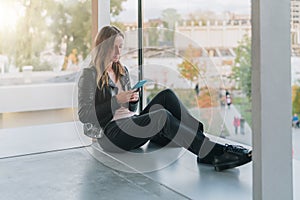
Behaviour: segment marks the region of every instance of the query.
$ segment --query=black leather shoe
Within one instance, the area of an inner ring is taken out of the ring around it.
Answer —
[[[252,160],[252,151],[245,148],[241,146],[234,145],[230,145],[226,144],[223,151],[225,152],[222,155],[214,157],[213,163],[212,163],[216,171],[220,171],[240,166],[249,162]]]
[[[208,165],[212,165],[212,161],[209,160],[204,158],[197,157],[197,162],[199,163]]]

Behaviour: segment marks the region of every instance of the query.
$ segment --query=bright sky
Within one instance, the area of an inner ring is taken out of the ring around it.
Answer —
[[[149,19],[156,18],[160,17],[163,9],[170,8],[174,8],[181,14],[187,14],[191,12],[196,11],[202,10],[203,11],[208,10],[216,12],[221,12],[228,11],[240,14],[250,14],[251,6],[251,0],[189,0],[185,1],[181,0],[144,0],[144,15],[145,19]],[[137,16],[137,0],[126,0],[128,1],[122,4],[125,9],[120,15],[117,19],[128,22],[132,22],[136,20]]]

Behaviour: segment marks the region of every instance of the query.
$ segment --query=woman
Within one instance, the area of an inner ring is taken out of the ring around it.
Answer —
[[[119,29],[113,26],[107,26],[102,28],[96,37],[95,44],[96,47],[92,54],[92,62],[90,67],[84,69],[79,81],[79,118],[84,124],[84,131],[88,135],[92,132],[98,134],[98,141],[101,147],[107,151],[127,151],[141,147],[144,144],[149,140],[159,145],[163,146],[171,142],[187,149],[196,155],[198,162],[213,165],[217,171],[236,167],[244,164],[250,162],[252,158],[251,151],[240,146],[218,144],[211,141],[203,134],[203,127],[202,123],[193,118],[175,94],[169,89],[163,91],[157,94],[141,112],[138,116],[135,113],[139,99],[139,92],[136,90],[131,90],[131,87],[128,70],[121,64],[120,59],[121,52],[124,40],[124,36]]]

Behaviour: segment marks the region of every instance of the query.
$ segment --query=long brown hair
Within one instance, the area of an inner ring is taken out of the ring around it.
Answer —
[[[99,89],[103,87],[104,86],[108,85],[109,76],[107,71],[106,70],[106,65],[107,67],[109,61],[107,60],[113,48],[114,43],[117,36],[122,36],[120,37],[124,38],[124,35],[117,27],[113,26],[104,26],[97,34],[95,40],[95,49],[93,50],[92,57],[92,61],[94,66],[95,66],[97,73],[97,77],[96,82],[97,86]],[[113,63],[112,68],[116,76],[116,81],[118,81],[121,76],[125,74],[125,72],[124,68],[120,62],[120,61]],[[100,84],[101,81],[101,86]]]

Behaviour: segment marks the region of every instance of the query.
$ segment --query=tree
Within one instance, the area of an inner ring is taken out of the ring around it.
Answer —
[[[51,6],[51,1],[49,0],[42,1],[22,0],[17,1],[23,6],[24,10],[24,16],[20,18],[17,24],[15,33],[14,50],[14,55],[9,55],[14,57],[16,66],[21,67],[25,65],[38,65],[39,54],[45,47],[47,43],[49,35],[46,31],[46,25],[45,20],[47,16],[47,9],[51,9],[50,4]]]
[[[162,11],[162,16],[163,24],[165,28],[169,29],[164,32],[165,38],[164,38],[166,43],[167,42],[173,45],[174,39],[175,23],[180,20],[181,17],[180,14],[178,14],[177,10],[172,8],[169,8]]]
[[[181,76],[191,81],[192,82],[198,81],[200,74],[205,72],[205,68],[199,62],[197,57],[195,57],[197,54],[197,50],[191,45],[189,45],[185,52],[185,54],[182,63],[179,64],[178,67]]]
[[[148,33],[149,42],[149,46],[157,46],[160,44],[158,43],[159,37],[159,31],[157,27],[158,27],[159,23],[154,21],[151,21],[149,25],[151,27],[146,30]]]
[[[293,113],[295,113],[300,114],[300,87],[297,85],[293,85],[292,88],[292,107]]]
[[[14,30],[7,30],[1,31],[0,35],[1,39],[0,44],[0,51],[9,56],[10,61],[20,68],[25,65],[33,65],[35,71],[37,68],[41,69],[45,64],[40,62],[40,53],[44,51],[53,49],[54,53],[68,56],[74,48],[84,57],[91,51],[92,43],[91,28],[92,24],[91,19],[91,1],[87,0],[14,0],[10,0],[12,6],[22,7],[21,9],[24,15],[20,17]],[[116,16],[123,10],[122,5],[126,0],[111,0],[111,12],[112,16]]]
[[[50,29],[54,37],[54,48],[57,53],[61,53],[62,50],[64,54],[67,55],[71,53],[73,49],[77,49],[79,53],[80,51],[85,56],[90,52],[91,48],[91,24],[92,26],[91,17],[91,6],[89,1],[81,1],[74,4],[66,4],[63,2],[58,2],[56,6],[56,14],[53,13],[51,17],[54,23],[50,24]],[[66,49],[63,49],[63,46],[66,46]]]
[[[218,19],[217,14],[212,11],[205,11],[200,10],[193,12],[188,15],[189,20],[194,21],[195,25],[199,25],[199,21],[200,23],[201,21],[202,25],[207,25],[207,21],[213,21]]]
[[[128,1],[126,0],[111,0],[110,3],[110,12],[112,16],[118,16],[123,10],[122,3]]]
[[[235,81],[238,85],[238,88],[241,89],[244,94],[251,100],[251,49],[251,40],[248,35],[245,35],[241,41],[240,41],[238,46],[235,50],[236,55],[235,62],[235,63],[232,70],[232,74],[230,78]]]

